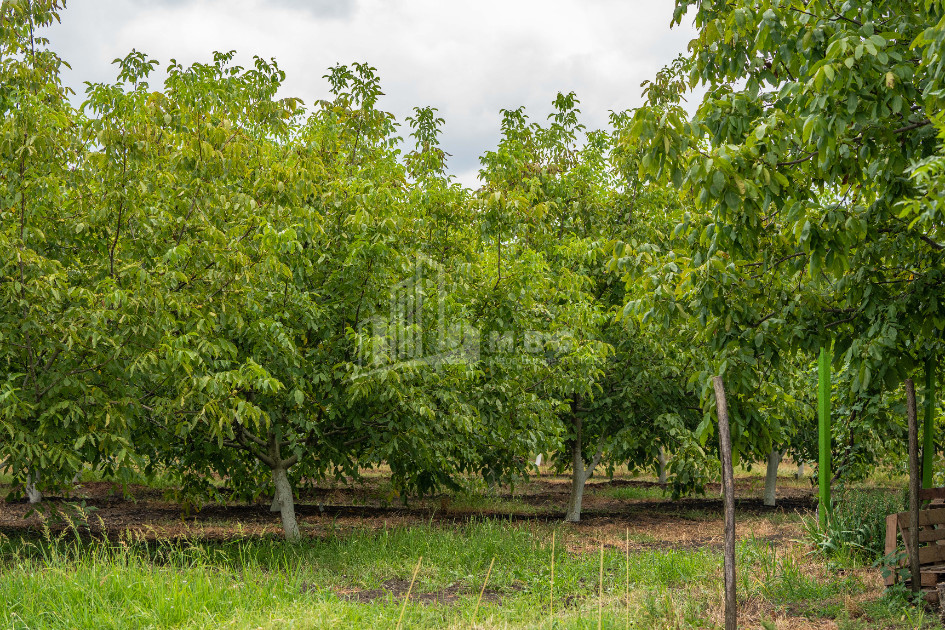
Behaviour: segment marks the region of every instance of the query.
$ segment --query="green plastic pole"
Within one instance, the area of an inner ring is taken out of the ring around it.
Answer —
[[[822,347],[820,353],[818,364],[818,406],[819,428],[819,501],[818,515],[821,526],[826,528],[828,510],[830,510],[831,454],[831,434],[830,411],[831,383],[831,360],[829,348]]]
[[[926,373],[924,415],[922,460],[922,482],[923,488],[931,488],[933,481],[934,443],[934,417],[936,397],[935,392],[935,378],[936,364],[934,358],[929,358],[926,363]]]

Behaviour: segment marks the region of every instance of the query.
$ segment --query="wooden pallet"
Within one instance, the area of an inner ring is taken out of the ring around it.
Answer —
[[[945,583],[945,507],[933,507],[919,511],[918,553],[919,557],[921,586],[926,593],[926,599],[933,603],[938,601],[938,583]],[[900,534],[905,546],[906,556],[897,563],[897,568],[909,568],[910,515],[908,511],[887,516],[886,525],[885,554],[889,555],[898,552],[898,539]],[[894,572],[884,579],[888,587],[898,580],[898,573]],[[940,492],[945,497],[945,489],[932,489]],[[928,500],[939,497],[925,497],[920,497]],[[910,580],[906,580],[906,585],[911,586]],[[932,494],[928,489],[923,493]]]

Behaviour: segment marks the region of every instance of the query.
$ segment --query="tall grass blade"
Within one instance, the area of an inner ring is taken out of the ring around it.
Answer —
[[[603,597],[604,560],[604,550],[603,541],[601,541],[600,548],[600,561],[599,584],[599,595],[598,618],[598,630],[602,630],[602,619]]]
[[[495,557],[493,556],[480,592],[474,611],[471,623],[475,623],[482,598],[492,570],[495,561]]]
[[[403,604],[396,626],[396,630],[400,629],[403,617],[418,573],[422,562],[422,555],[421,555],[416,566],[406,595]]]
[[[625,559],[626,571],[625,587],[626,607],[626,629],[629,630],[630,624],[630,599],[629,594],[630,572],[629,549],[629,528],[626,528],[626,535]]]
[[[554,614],[553,610],[554,610],[553,604],[554,598],[554,580],[555,558],[555,538],[556,532],[553,530],[552,537],[551,564],[550,591],[549,614],[549,622],[553,624]]]

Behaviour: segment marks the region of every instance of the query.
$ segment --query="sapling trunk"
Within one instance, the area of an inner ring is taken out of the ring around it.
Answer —
[[[603,450],[603,437],[601,438],[597,451],[590,462],[586,467],[583,458],[582,419],[575,414],[571,417],[575,428],[575,437],[571,444],[572,466],[572,479],[571,488],[565,521],[570,522],[580,522],[584,490],[586,483],[601,459]]]
[[[285,535],[286,541],[296,541],[301,537],[294,509],[294,498],[292,488],[288,477],[286,468],[280,466],[272,470],[274,489],[275,487],[274,499],[271,507],[271,511],[279,511]]]
[[[257,457],[269,466],[272,472],[274,495],[270,510],[280,512],[285,537],[287,541],[296,541],[301,537],[295,513],[293,490],[287,474],[288,469],[298,461],[298,456],[294,455],[286,459],[282,457],[281,446],[282,448],[281,433],[277,427],[274,431],[270,431],[268,437],[268,446],[266,455],[257,452]]]
[[[661,485],[665,485],[667,482],[668,473],[667,468],[667,459],[665,450],[663,446],[660,446],[658,452],[659,475],[658,482]]]
[[[905,379],[905,386],[907,401],[908,436],[909,478],[909,510],[910,522],[909,540],[905,541],[909,553],[911,589],[915,594],[921,590],[921,577],[919,543],[919,490],[921,483],[918,443],[918,424],[914,383],[912,379]]]
[[[723,381],[719,375],[713,378],[719,424],[719,435],[722,470],[722,485],[724,500],[724,528],[725,536],[723,558],[723,564],[725,603],[724,611],[725,619],[725,630],[737,630],[737,613],[735,551],[736,535],[734,491],[734,482],[730,428],[727,405]]]
[[[41,502],[43,497],[42,493],[36,486],[40,479],[40,475],[38,471],[32,469],[27,472],[27,481],[25,485],[25,493],[30,504],[37,504]]]
[[[776,489],[778,468],[783,455],[777,448],[773,448],[769,454],[767,462],[767,468],[765,480],[764,497],[764,505],[769,506],[776,506]]]
[[[580,453],[580,446],[577,445],[571,448],[578,453],[573,459],[571,488],[565,521],[570,522],[579,522],[582,508],[583,496],[586,480],[584,469],[584,463]]]

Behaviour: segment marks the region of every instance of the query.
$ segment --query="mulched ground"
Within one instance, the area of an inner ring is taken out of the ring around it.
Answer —
[[[70,497],[46,497],[42,512],[22,502],[0,503],[0,534],[38,532],[46,525],[56,532],[69,525],[63,520],[48,517],[53,510],[76,516],[72,506],[82,503],[92,532],[114,534],[127,530],[146,538],[199,537],[213,539],[225,539],[243,535],[281,535],[279,515],[271,512],[265,503],[210,504],[187,513],[161,491],[142,486],[123,486],[102,481],[78,485]],[[336,482],[303,489],[296,509],[303,534],[313,536],[338,534],[346,530],[426,523],[456,524],[491,516],[519,524],[560,522],[568,497],[569,479],[546,474],[511,489],[502,488],[489,496],[500,501],[501,509],[470,507],[470,503],[445,495],[410,501],[407,506],[391,495],[386,478],[374,476],[346,485]],[[709,484],[705,496],[672,500],[668,498],[616,499],[607,495],[614,488],[659,488],[653,481],[617,477],[609,480],[592,480],[587,487],[581,523],[572,526],[581,529],[588,544],[622,542],[629,530],[635,548],[714,548],[722,545],[722,504],[718,484]],[[787,478],[780,482],[778,505],[773,508],[763,505],[758,477],[737,478],[736,489],[740,533],[776,542],[797,532],[772,526],[768,519],[778,513],[812,513],[815,503],[810,485]]]

